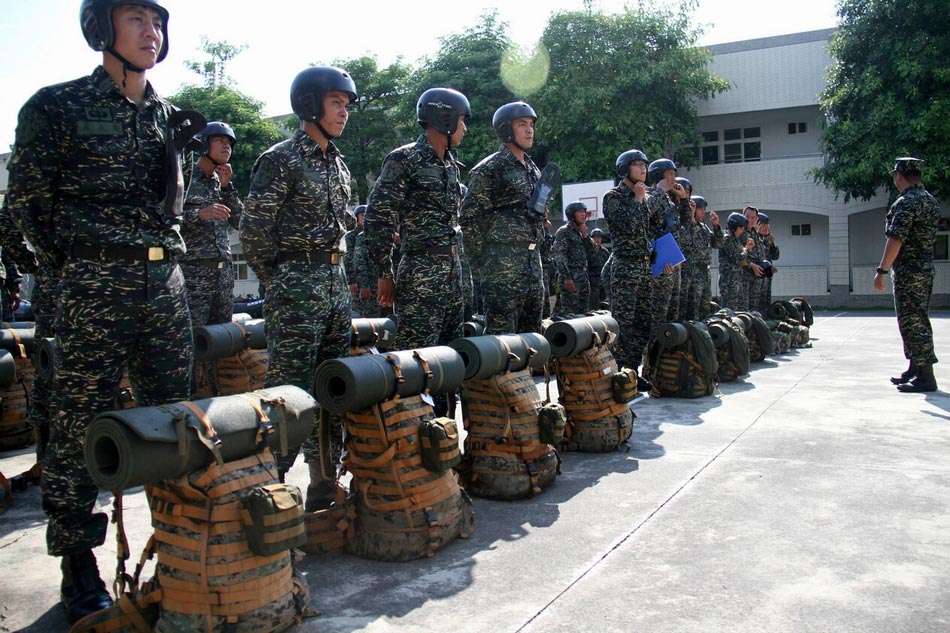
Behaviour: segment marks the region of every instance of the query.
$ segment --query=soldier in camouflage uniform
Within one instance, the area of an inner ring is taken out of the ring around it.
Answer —
[[[600,309],[607,300],[606,295],[606,288],[601,285],[603,269],[610,255],[610,251],[603,244],[605,233],[601,228],[596,228],[589,233],[595,245],[595,251],[588,261],[588,277],[590,285],[590,296],[589,307],[593,310]]]
[[[552,310],[551,297],[552,280],[556,280],[556,268],[554,263],[553,252],[554,237],[550,230],[554,227],[549,219],[545,218],[543,226],[544,230],[542,241],[539,248],[542,265],[542,283],[543,287],[542,296],[542,319],[546,319],[551,317]],[[556,282],[554,286],[556,290]]]
[[[16,261],[7,251],[0,246],[0,319],[4,322],[11,322],[15,320],[14,312],[19,306],[19,299],[20,285],[23,279]]]
[[[682,177],[676,177],[675,182],[681,185],[687,193],[686,205],[678,205],[678,214],[677,221],[672,232],[685,260],[677,269],[676,278],[666,318],[667,322],[676,322],[687,320],[684,316],[692,286],[692,281],[690,275],[690,264],[696,257],[697,246],[693,244],[693,229],[695,222],[693,218],[693,208],[690,200],[693,190],[691,181]]]
[[[909,361],[909,368],[898,377],[891,379],[901,392],[932,392],[938,390],[932,367],[938,360],[935,354],[932,327],[928,315],[933,286],[934,275],[933,254],[939,214],[939,203],[921,184],[922,160],[911,157],[902,157],[897,159],[893,169],[893,182],[900,195],[888,212],[885,225],[886,245],[872,285],[879,291],[885,290],[884,277],[891,271],[898,324],[904,347],[904,355]]]
[[[619,325],[620,333],[615,353],[619,366],[638,370],[651,332],[651,315],[653,284],[650,262],[652,247],[653,222],[646,202],[647,194],[646,180],[648,158],[639,150],[629,150],[617,156],[616,165],[620,183],[605,194],[603,202],[604,213],[613,242],[613,250],[605,271],[609,266],[610,280],[610,310]],[[639,377],[638,388],[648,390],[652,387],[645,378]]]
[[[747,265],[744,271],[747,288],[748,305],[746,309],[756,311],[758,299],[766,294],[768,279],[762,265],[766,250],[758,229],[758,209],[753,206],[746,206],[743,212],[748,222],[745,235],[752,240],[754,246],[748,250]]]
[[[348,275],[351,291],[362,315],[366,318],[376,318],[391,315],[391,308],[384,308],[377,302],[377,278],[366,247],[365,230],[365,205],[361,205],[356,208],[357,227],[352,233],[356,233],[350,268],[348,268]]]
[[[234,278],[228,227],[238,230],[244,207],[232,180],[232,169],[229,162],[237,138],[229,124],[211,121],[201,135],[202,154],[194,167],[184,206],[182,234],[187,250],[180,262],[185,276],[193,327],[230,322],[233,311]]]
[[[702,196],[692,196],[690,203],[693,209],[692,238],[692,252],[686,263],[684,274],[690,280],[684,285],[686,300],[684,313],[680,315],[682,320],[704,320],[708,315],[708,305],[711,299],[710,278],[711,249],[721,249],[724,237],[718,216],[714,211],[710,213],[712,229],[704,224],[707,202]]]
[[[80,25],[91,48],[103,51],[102,64],[88,77],[41,89],[21,109],[11,165],[9,191],[11,212],[35,251],[43,268],[61,274],[56,320],[56,390],[42,481],[43,508],[48,517],[47,540],[49,554],[63,557],[62,599],[71,621],[111,604],[91,550],[104,542],[108,517],[94,511],[98,492],[84,464],[84,430],[97,413],[115,408],[115,393],[125,368],[143,406],[151,406],[188,398],[193,350],[183,274],[175,259],[185,251],[177,226],[182,192],[180,166],[167,149],[171,104],[157,96],[144,74],[167,55],[167,11],[155,1],[83,0]]]
[[[728,307],[736,311],[744,311],[748,309],[748,285],[745,270],[749,251],[754,248],[754,242],[745,233],[748,222],[747,217],[740,213],[731,213],[727,219],[727,226],[728,232],[719,251],[719,281],[720,305],[724,308]]]
[[[760,251],[759,255],[764,275],[764,282],[760,286],[756,297],[750,297],[750,309],[766,314],[771,303],[773,276],[778,270],[773,264],[780,256],[780,251],[770,230],[770,219],[766,213],[760,211],[758,215],[757,233],[758,233]]]
[[[596,253],[596,246],[587,233],[587,207],[579,200],[566,205],[565,214],[568,222],[558,229],[554,237],[555,241],[553,251],[555,263],[557,268],[560,293],[555,315],[582,314],[588,312],[590,300],[590,285],[588,275],[588,259]]]
[[[417,120],[425,131],[416,141],[393,150],[385,159],[378,179],[370,195],[365,222],[366,244],[372,264],[378,274],[378,302],[385,307],[395,306],[398,324],[395,345],[397,349],[412,349],[446,344],[460,335],[464,310],[459,247],[461,234],[458,223],[461,195],[460,170],[453,149],[462,143],[471,110],[468,100],[461,92],[448,88],[431,88],[422,93],[417,103]],[[397,226],[400,238],[402,254],[397,271],[393,271],[392,254]],[[442,416],[447,410],[446,399],[438,397],[436,411]]]
[[[654,241],[667,233],[673,233],[681,217],[687,217],[691,211],[688,202],[689,196],[682,184],[676,181],[676,166],[672,160],[663,158],[654,161],[650,164],[648,172],[648,181],[651,186],[646,199],[651,221],[651,236]],[[678,320],[678,294],[680,286],[680,268],[667,265],[659,276],[653,277],[653,289],[651,329],[651,338],[655,335],[656,329],[665,322]]]
[[[494,335],[519,332],[540,331],[544,296],[543,269],[540,252],[545,234],[543,217],[528,209],[528,203],[540,177],[540,171],[527,153],[534,143],[534,131],[537,115],[529,104],[519,101],[503,105],[493,114],[493,127],[502,144],[498,151],[485,158],[472,169],[469,176],[469,191],[463,202],[460,219],[465,235],[467,249],[480,278],[486,316],[486,333]]]
[[[351,323],[351,300],[343,262],[346,207],[350,196],[350,173],[333,141],[343,132],[348,118],[348,107],[357,97],[355,84],[347,71],[332,67],[310,67],[299,73],[291,85],[291,103],[302,124],[292,137],[273,146],[258,158],[251,174],[251,186],[241,227],[241,239],[248,264],[267,287],[264,309],[269,360],[265,385],[273,386],[290,384],[309,391],[320,362],[349,355]],[[309,512],[329,503],[335,473],[328,472],[330,457],[319,448],[320,421],[303,448],[310,475],[306,506]],[[295,454],[278,457],[278,468],[282,475],[293,465]],[[332,424],[329,433],[338,439],[343,434],[338,424]]]

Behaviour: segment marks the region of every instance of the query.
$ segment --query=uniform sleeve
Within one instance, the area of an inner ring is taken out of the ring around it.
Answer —
[[[200,220],[198,216],[200,210],[204,208],[209,196],[209,192],[207,183],[213,182],[206,178],[197,177],[193,169],[183,205],[182,222],[186,224],[197,224]]]
[[[724,241],[723,245],[719,250],[720,263],[724,261],[736,266],[741,265],[743,258],[742,249],[737,239],[729,239]]]
[[[573,279],[570,267],[569,256],[569,241],[567,231],[561,227],[556,233],[554,237],[554,243],[552,251],[554,261],[557,272],[564,279]]]
[[[463,201],[460,212],[460,222],[465,238],[467,251],[471,261],[478,265],[481,259],[485,244],[485,237],[491,228],[492,216],[491,187],[492,177],[482,169],[476,169],[469,174],[468,192]]]
[[[724,241],[724,234],[722,229],[720,225],[716,225],[711,231],[709,241],[711,248],[720,249],[722,248]]]
[[[60,154],[64,136],[57,128],[49,112],[53,109],[50,104],[45,104],[38,97],[34,97],[20,110],[13,153],[9,166],[9,181],[7,194],[12,218],[22,233],[33,246],[41,264],[53,270],[60,268],[65,256],[56,242],[54,209],[56,184],[59,180],[61,168],[57,158]]]
[[[368,254],[366,249],[365,232],[361,232],[357,237],[355,241],[353,260],[354,278],[350,279],[351,283],[355,281],[360,288],[372,288],[373,286],[368,263]]]
[[[264,154],[257,161],[252,171],[250,191],[240,226],[242,246],[249,266],[266,285],[271,281],[276,271],[278,250],[277,230],[281,215],[281,210],[289,194],[291,185],[279,161],[272,155]]]
[[[5,197],[0,212],[0,246],[4,255],[9,255],[12,259],[25,273],[37,273],[38,263],[35,254],[28,247],[22,235],[13,220],[8,203],[8,198]]]
[[[780,251],[778,246],[774,243],[769,245],[768,251],[769,259],[774,262],[780,258]]]
[[[394,241],[394,235],[398,221],[398,208],[405,200],[408,190],[408,177],[407,168],[402,160],[392,154],[384,160],[380,175],[369,197],[364,220],[364,228],[366,244],[369,260],[379,277],[393,277],[392,252]]]
[[[230,215],[228,221],[230,227],[236,230],[240,230],[241,219],[244,213],[244,205],[237,190],[231,182],[227,188],[222,189],[222,201],[230,209]]]
[[[913,222],[912,206],[903,195],[894,204],[891,211],[892,215],[889,223],[885,231],[886,236],[902,242],[906,240],[910,234],[911,229]]]

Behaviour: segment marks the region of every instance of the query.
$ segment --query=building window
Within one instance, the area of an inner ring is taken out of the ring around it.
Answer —
[[[807,127],[806,122],[788,123],[788,134],[803,134],[807,132]]]
[[[761,127],[746,127],[744,128],[730,128],[719,131],[707,131],[702,133],[703,143],[701,150],[701,161],[703,165],[712,165],[722,163],[733,163],[757,161],[761,160]]]
[[[811,224],[796,224],[791,226],[791,236],[811,236]]]
[[[232,265],[235,281],[244,281],[249,279],[249,271],[246,259],[244,254],[234,254],[232,257]]]

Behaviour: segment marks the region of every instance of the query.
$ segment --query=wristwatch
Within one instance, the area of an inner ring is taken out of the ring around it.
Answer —
[[[886,275],[889,273],[889,270],[886,270],[880,267],[879,266],[876,270],[877,274]]]

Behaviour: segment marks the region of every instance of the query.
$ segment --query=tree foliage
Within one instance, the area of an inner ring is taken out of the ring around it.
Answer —
[[[281,138],[280,132],[274,123],[262,117],[263,104],[240,92],[223,86],[213,88],[194,86],[185,86],[176,94],[168,99],[179,108],[195,110],[202,113],[209,121],[222,121],[227,123],[234,129],[237,141],[231,161],[234,183],[243,197],[248,192],[250,172],[258,156],[271,145]]]
[[[226,74],[226,66],[228,62],[246,49],[246,45],[234,45],[224,41],[211,42],[207,36],[201,36],[202,50],[209,58],[203,61],[188,60],[184,63],[189,69],[198,74],[204,79],[205,87],[211,89],[233,83]]]
[[[896,157],[910,155],[924,159],[925,181],[932,190],[950,191],[950,17],[945,0],[838,0],[839,26],[831,41],[831,52],[836,61],[821,97],[821,105],[827,121],[821,136],[822,149],[828,158],[826,165],[815,172],[816,179],[842,194],[846,201],[852,198],[870,199],[882,186],[893,192],[890,170]]]
[[[698,143],[698,117],[695,99],[708,98],[728,88],[728,83],[708,72],[709,52],[694,46],[700,31],[691,26],[688,13],[691,4],[685,3],[676,12],[643,4],[637,9],[611,14],[591,10],[559,13],[551,18],[541,40],[550,55],[550,77],[537,99],[539,141],[548,158],[559,162],[565,182],[612,178],[617,154],[634,147],[644,150],[650,158],[672,157],[677,148]]]

